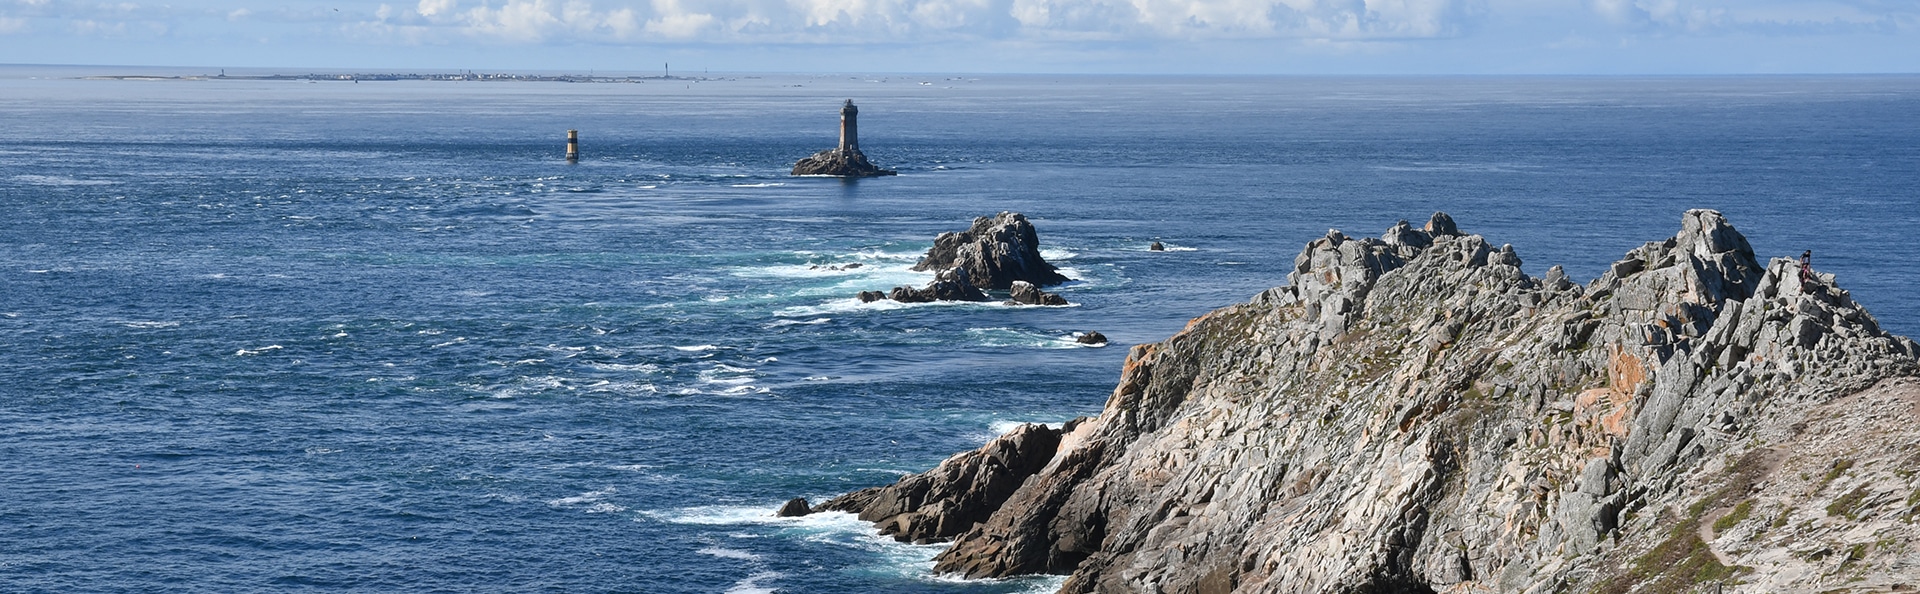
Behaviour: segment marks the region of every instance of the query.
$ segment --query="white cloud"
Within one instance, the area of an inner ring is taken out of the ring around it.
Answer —
[[[7,34],[25,31],[27,27],[27,21],[21,18],[7,17],[0,17],[0,34]]]
[[[453,12],[457,5],[456,0],[422,0],[418,3],[417,12],[421,15],[427,17],[433,17]],[[386,8],[385,4],[381,7]]]

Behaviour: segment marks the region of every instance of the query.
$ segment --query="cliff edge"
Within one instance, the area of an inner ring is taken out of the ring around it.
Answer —
[[[1514,250],[1462,232],[1442,213],[1420,228],[1401,222],[1379,238],[1352,238],[1336,231],[1305,246],[1286,285],[1200,317],[1165,342],[1135,346],[1101,415],[1054,430],[1031,424],[926,473],[829,501],[820,508],[852,511],[906,540],[954,542],[936,561],[936,571],[974,577],[1070,573],[1062,592],[1867,592],[1910,590],[1920,583],[1920,422],[1920,346],[1888,333],[1828,275],[1806,273],[1790,259],[1759,263],[1744,237],[1714,211],[1693,210],[1674,237],[1637,247],[1586,287],[1571,283],[1557,266],[1538,279],[1522,272]]]

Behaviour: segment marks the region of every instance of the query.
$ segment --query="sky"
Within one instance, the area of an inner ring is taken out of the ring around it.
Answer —
[[[658,72],[667,62],[680,72],[883,72],[1167,74],[1703,74],[1920,72],[1920,0],[384,0],[0,0],[0,64],[75,64],[388,70],[421,70]]]

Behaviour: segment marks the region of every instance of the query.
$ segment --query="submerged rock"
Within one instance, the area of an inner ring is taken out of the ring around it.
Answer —
[[[1153,241],[1148,247],[1149,251],[1164,251],[1165,247],[1163,243],[1158,241]]]
[[[1062,592],[1698,592],[1719,576],[1739,576],[1728,591],[1799,592],[1844,587],[1878,591],[1909,587],[1920,527],[1910,522],[1920,478],[1909,471],[1920,461],[1920,345],[1887,333],[1826,274],[1802,284],[1798,261],[1758,262],[1745,239],[1715,211],[1687,211],[1678,235],[1636,248],[1585,288],[1556,268],[1540,279],[1524,274],[1513,251],[1461,233],[1450,217],[1438,213],[1421,229],[1400,223],[1378,240],[1331,232],[1302,249],[1286,285],[1202,316],[1165,342],[1134,346],[1102,414],[1055,434],[1028,426],[921,474],[834,500],[901,539],[955,541],[936,558],[936,571],[977,578],[1039,573],[1070,573]]]
[[[1010,290],[1010,304],[1031,305],[1062,306],[1070,304],[1065,298],[1057,294],[1043,291],[1036,286],[1025,281],[1013,281]]]
[[[917,271],[938,270],[959,267],[966,269],[972,282],[983,290],[1009,290],[1014,281],[1025,281],[1041,287],[1063,283],[1069,280],[1041,257],[1037,232],[1025,216],[1018,213],[1002,212],[992,217],[977,217],[967,231],[940,233],[927,253],[912,269]]]
[[[1093,345],[1105,345],[1109,340],[1101,333],[1094,330],[1079,334],[1076,338],[1076,342],[1080,344]]]

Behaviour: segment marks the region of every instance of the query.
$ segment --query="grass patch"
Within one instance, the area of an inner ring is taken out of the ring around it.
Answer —
[[[1852,467],[1854,463],[1851,459],[1841,459],[1835,461],[1830,469],[1820,481],[1822,488],[1840,476]]]
[[[1859,506],[1869,494],[1863,485],[1833,501],[1826,509],[1828,515],[1843,517],[1850,521],[1857,521],[1860,511]]]
[[[1712,526],[1713,530],[1716,535],[1724,532],[1732,528],[1742,521],[1748,518],[1755,502],[1753,499],[1747,499],[1738,504],[1731,512],[1716,520]]]

